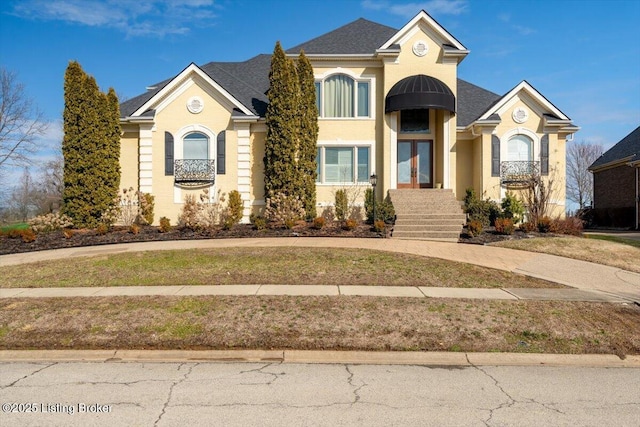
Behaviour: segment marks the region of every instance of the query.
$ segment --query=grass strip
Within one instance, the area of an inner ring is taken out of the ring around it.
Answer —
[[[246,297],[121,297],[14,299],[0,300],[0,349],[312,349],[428,351],[571,353],[640,354],[640,310],[637,306],[602,303],[537,301],[502,301],[355,297],[293,297],[250,296]]]

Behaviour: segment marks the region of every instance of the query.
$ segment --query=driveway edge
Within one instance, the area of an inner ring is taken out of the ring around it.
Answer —
[[[168,363],[229,362],[327,364],[400,365],[414,365],[438,367],[493,366],[534,366],[569,367],[640,368],[640,355],[629,355],[624,360],[615,355],[601,354],[545,354],[523,353],[475,353],[453,352],[383,352],[349,351],[281,350],[0,350],[0,363],[13,362],[34,363],[43,362],[91,362],[96,363],[145,362]]]

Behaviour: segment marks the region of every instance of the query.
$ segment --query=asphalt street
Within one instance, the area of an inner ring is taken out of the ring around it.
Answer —
[[[78,363],[43,362],[35,363],[12,362],[0,364],[0,426],[112,426],[127,425],[150,426],[200,425],[245,426],[255,425],[338,426],[366,425],[371,426],[508,426],[599,426],[604,425],[637,426],[640,419],[640,368],[611,368],[486,366],[442,367],[386,365],[261,363],[136,363],[132,362]]]

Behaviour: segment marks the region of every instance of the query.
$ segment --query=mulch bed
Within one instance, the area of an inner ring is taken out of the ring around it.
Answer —
[[[223,229],[196,231],[175,227],[167,233],[160,233],[158,227],[152,226],[142,226],[137,234],[131,233],[127,227],[114,227],[104,235],[97,234],[96,230],[74,230],[72,235],[69,239],[60,231],[38,234],[35,241],[28,243],[24,243],[21,238],[9,238],[5,236],[0,237],[0,255],[63,248],[137,242],[205,239],[250,238],[271,237],[341,237],[364,238],[382,238],[387,236],[373,231],[370,225],[361,225],[352,230],[344,230],[339,225],[326,226],[321,229],[316,229],[306,223],[300,223],[292,229],[278,228],[269,228],[262,230],[256,230],[252,225],[246,224],[237,225],[228,230]]]

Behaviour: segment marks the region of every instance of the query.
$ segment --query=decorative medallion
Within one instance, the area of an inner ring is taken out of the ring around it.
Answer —
[[[187,102],[187,108],[191,113],[196,114],[200,113],[203,109],[204,105],[204,103],[201,97],[197,96],[192,96]]]
[[[422,57],[426,55],[428,51],[428,46],[426,42],[422,40],[420,40],[415,42],[412,49],[414,54],[419,57]]]
[[[521,124],[527,121],[529,116],[528,112],[525,108],[521,107],[516,107],[518,108],[515,108],[512,114],[512,118],[516,123]]]

